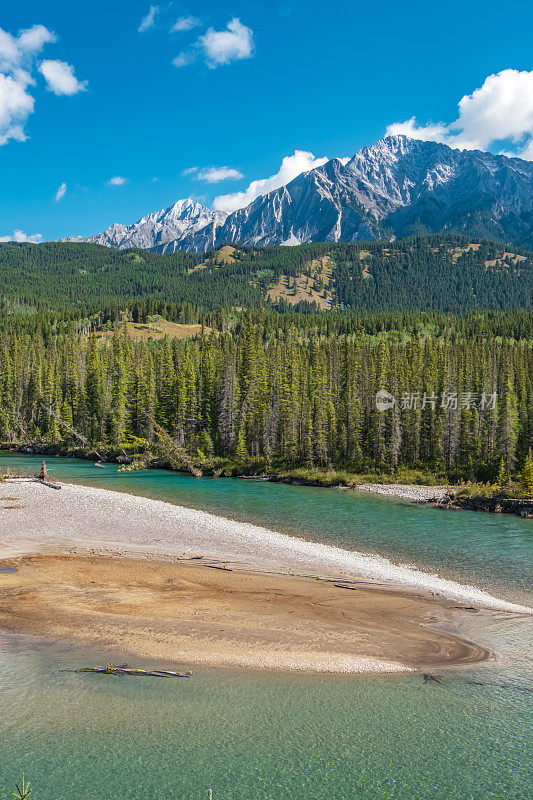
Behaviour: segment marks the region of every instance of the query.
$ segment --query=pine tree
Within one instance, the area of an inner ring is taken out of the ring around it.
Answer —
[[[235,457],[237,462],[241,464],[245,463],[248,457],[248,454],[246,446],[246,440],[243,427],[240,427],[238,433],[235,451]]]
[[[110,437],[112,442],[118,444],[122,443],[125,438],[127,423],[127,400],[128,380],[125,356],[123,344],[121,340],[116,337],[113,343],[113,365],[112,388],[112,402],[109,415],[110,427]]]
[[[516,396],[513,386],[513,382],[509,374],[510,370],[508,367],[507,375],[503,388],[503,395],[500,399],[498,441],[498,445],[500,457],[504,460],[506,469],[508,473],[512,472],[514,468],[516,459],[516,447],[518,435],[518,417]]]
[[[499,471],[495,483],[496,488],[502,491],[508,487],[510,481],[506,466],[505,460],[503,456],[500,462]]]
[[[85,388],[87,410],[87,414],[89,422],[89,436],[92,441],[99,441],[101,437],[103,418],[103,377],[96,338],[93,333],[89,340],[87,355],[86,377]]]
[[[183,383],[176,387],[176,371],[173,353],[172,340],[166,335],[163,344],[163,353],[160,362],[159,380],[157,410],[156,414],[158,422],[170,432],[175,432],[177,409],[177,394],[181,387],[183,390]],[[185,404],[185,400],[182,396],[182,408]]]
[[[235,444],[236,428],[237,406],[239,398],[239,392],[236,374],[236,366],[233,352],[228,358],[224,368],[220,393],[220,398],[218,418],[218,433],[223,449],[226,453],[231,452]]]
[[[529,495],[533,495],[533,457],[532,452],[533,451],[529,450],[525,458],[523,469],[521,475],[521,485],[525,492]]]

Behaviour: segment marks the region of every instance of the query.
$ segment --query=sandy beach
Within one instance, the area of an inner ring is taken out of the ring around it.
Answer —
[[[453,621],[458,605],[526,612],[531,610],[492,596],[476,588],[464,586],[382,558],[307,541],[248,524],[161,502],[96,488],[65,484],[57,491],[31,481],[8,481],[0,485],[0,557],[3,566],[15,566],[16,572],[0,575],[0,626],[10,630],[86,642],[94,641],[130,653],[183,663],[339,672],[397,671],[476,662],[489,657],[488,651],[453,634]]]
[[[24,557],[12,562],[18,568],[14,574],[0,574],[0,625],[5,629],[108,646],[129,653],[182,663],[338,672],[396,671],[484,661],[489,651],[442,630],[426,627],[430,621],[444,623],[449,612],[442,604],[398,592],[388,592],[312,579],[215,569],[199,564],[181,564],[99,556],[41,555]]]

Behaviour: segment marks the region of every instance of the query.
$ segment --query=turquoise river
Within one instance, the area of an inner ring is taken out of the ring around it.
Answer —
[[[206,798],[211,788],[214,800],[523,800],[531,797],[533,751],[531,734],[533,677],[530,667],[531,618],[500,612],[464,613],[461,632],[493,648],[496,658],[475,668],[441,671],[442,684],[424,683],[420,675],[372,676],[321,676],[201,669],[188,681],[141,680],[63,673],[60,668],[105,660],[123,660],[123,653],[103,652],[0,633],[0,800],[10,797],[23,770],[34,788],[30,800],[149,800]],[[199,479],[164,471],[118,473],[115,464],[98,471],[90,461],[46,459],[54,478],[142,495],[258,524],[312,540],[382,555],[475,586],[512,601],[532,605],[531,584],[533,522],[509,516],[437,511],[431,507],[369,494],[230,479]],[[0,453],[0,467],[35,472],[42,459]]]

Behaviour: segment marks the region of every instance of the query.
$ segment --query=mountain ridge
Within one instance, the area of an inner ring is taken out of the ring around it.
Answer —
[[[214,211],[190,198],[185,198],[176,202],[164,209],[146,214],[135,223],[128,225],[114,223],[101,233],[86,237],[80,236],[66,237],[60,240],[66,242],[81,242],[97,244],[122,249],[137,247],[144,249],[151,249],[170,241],[179,241],[185,234],[189,234],[204,227],[211,221],[224,222],[227,212]]]
[[[291,245],[321,241],[346,242],[372,240],[394,241],[418,233],[458,233],[528,247],[533,247],[533,163],[480,151],[456,150],[444,144],[420,141],[399,135],[388,137],[361,149],[347,163],[335,158],[321,166],[301,174],[287,184],[257,198],[247,206],[230,213],[213,211],[189,199],[177,203],[165,210],[147,215],[132,226],[111,226],[104,233],[74,240],[95,242],[121,248],[140,246],[163,254],[179,251],[203,252],[226,243],[247,246]],[[171,212],[180,204],[186,204],[182,216]]]

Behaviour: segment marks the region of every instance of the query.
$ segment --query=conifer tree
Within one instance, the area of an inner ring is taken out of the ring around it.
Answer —
[[[533,495],[533,458],[532,451],[529,450],[525,458],[521,476],[521,486],[528,495]]]
[[[495,483],[496,488],[502,491],[506,489],[510,481],[506,466],[505,460],[503,456],[500,462],[499,471]]]
[[[95,334],[92,334],[89,339],[87,358],[85,390],[88,421],[89,421],[89,429],[88,431],[91,441],[100,441],[103,422],[103,388],[102,371]]]
[[[243,427],[241,426],[239,429],[237,439],[235,451],[235,457],[238,463],[245,463],[248,457],[248,454],[246,446],[246,440]]]

